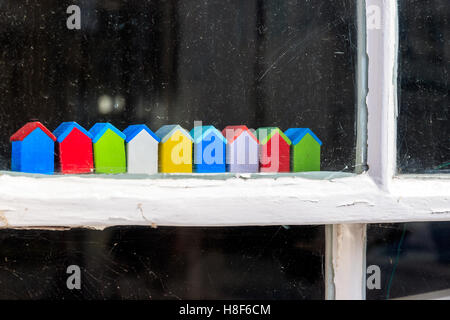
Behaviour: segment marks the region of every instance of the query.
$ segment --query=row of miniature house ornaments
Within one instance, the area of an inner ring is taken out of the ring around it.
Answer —
[[[189,133],[179,125],[165,125],[154,133],[145,125],[131,125],[122,132],[109,123],[97,123],[88,131],[75,122],[63,122],[52,134],[41,122],[29,122],[10,137],[12,148],[12,170],[21,172],[51,174],[56,170],[64,174],[99,173],[126,173],[153,174],[158,172],[167,173],[188,173],[192,172],[207,173],[233,172],[240,173],[267,172],[296,172],[320,170],[320,148],[322,143],[309,128],[292,128],[283,133],[280,129],[272,127],[260,128],[254,132],[245,126],[228,126],[221,132],[212,126],[196,126]]]

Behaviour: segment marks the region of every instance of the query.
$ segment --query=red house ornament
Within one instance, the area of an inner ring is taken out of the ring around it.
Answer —
[[[263,127],[257,129],[255,133],[260,144],[259,152],[260,160],[260,172],[290,172],[290,151],[291,141],[278,127]]]
[[[57,165],[61,173],[66,174],[75,174],[90,173],[94,171],[93,162],[92,135],[85,129],[75,122],[63,122],[53,133],[57,139]]]

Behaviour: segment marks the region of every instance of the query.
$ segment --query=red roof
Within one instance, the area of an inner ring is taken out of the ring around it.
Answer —
[[[48,136],[54,141],[56,140],[56,137],[41,123],[37,121],[35,122],[30,122],[26,124],[10,137],[10,141],[21,141],[37,128],[39,128]]]
[[[228,140],[228,143],[231,143],[239,137],[242,133],[246,131],[258,144],[258,140],[252,132],[244,125],[238,125],[236,126],[228,126],[223,129],[222,133],[224,137]],[[233,135],[233,136],[230,135],[231,131]],[[228,136],[227,134],[228,131]]]

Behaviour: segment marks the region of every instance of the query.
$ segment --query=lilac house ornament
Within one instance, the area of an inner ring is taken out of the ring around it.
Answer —
[[[244,125],[237,126],[227,126],[222,133],[227,140],[226,151],[226,162],[227,172],[244,173],[255,173],[259,171],[259,144],[258,140],[252,132]]]

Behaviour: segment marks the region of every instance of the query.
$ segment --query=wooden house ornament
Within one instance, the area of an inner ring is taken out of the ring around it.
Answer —
[[[258,153],[259,147],[259,141],[251,131],[244,125],[237,126],[227,126],[222,132],[227,141],[226,150],[226,166],[228,172],[243,173],[254,173],[259,171],[259,157]]]
[[[11,170],[14,171],[30,173],[53,174],[54,172],[54,143],[56,138],[41,122],[30,122],[26,124],[10,137],[10,141],[12,142],[12,147]]]
[[[226,172],[226,140],[220,131],[213,126],[197,126],[192,129],[190,133],[193,139],[193,171],[200,173],[215,173]]]
[[[290,128],[284,134],[290,139],[292,144],[291,151],[291,172],[320,171],[320,153],[322,142],[309,128]]]
[[[165,125],[156,131],[156,135],[161,139],[158,153],[159,171],[163,173],[192,173],[192,148],[193,140],[190,134],[179,125]]]
[[[290,151],[291,141],[278,127],[263,127],[257,129],[255,133],[260,145],[259,151],[260,169],[261,172],[290,172]]]
[[[161,139],[144,124],[139,124],[135,125],[131,125],[123,131],[126,137],[127,171],[128,173],[143,174],[154,174],[158,173],[158,145]]]
[[[93,162],[92,135],[81,126],[75,122],[62,122],[53,133],[56,138],[57,146],[56,161],[59,171],[64,174],[75,174],[90,173],[94,171]]]
[[[95,173],[106,173],[110,174],[115,173],[126,173],[125,140],[126,136],[119,130],[110,123],[97,123],[88,131],[92,136],[93,149],[94,153],[94,157]]]

